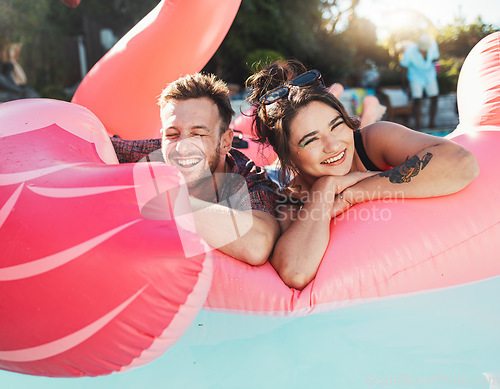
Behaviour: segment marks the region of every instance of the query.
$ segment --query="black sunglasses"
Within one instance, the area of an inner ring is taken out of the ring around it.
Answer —
[[[324,84],[321,77],[321,73],[317,69],[313,69],[301,74],[285,83],[285,84],[275,88],[265,94],[259,98],[259,102],[264,109],[264,114],[266,123],[268,123],[268,119],[267,112],[265,106],[273,103],[287,96],[292,86],[304,86],[309,84],[315,81],[319,80],[324,87]]]

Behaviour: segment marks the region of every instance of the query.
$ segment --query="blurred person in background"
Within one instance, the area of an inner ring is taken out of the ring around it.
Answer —
[[[18,60],[22,46],[22,43],[7,43],[0,51],[0,68],[1,72],[0,77],[0,92],[3,92],[2,100],[5,101],[22,98],[39,97],[37,93],[27,85],[27,78],[25,73]]]
[[[439,89],[437,81],[437,74],[434,62],[439,59],[439,51],[437,43],[426,33],[420,35],[417,42],[410,44],[405,50],[400,63],[403,68],[402,80],[404,87],[409,86],[410,91],[413,102],[413,113],[416,121],[415,128],[419,130],[422,128],[421,117],[421,102],[425,92],[426,96],[430,98],[429,128],[435,127],[435,119],[437,111],[437,101],[439,93]]]

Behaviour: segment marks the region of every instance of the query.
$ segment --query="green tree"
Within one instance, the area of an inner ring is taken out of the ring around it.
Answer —
[[[360,20],[355,17],[355,10],[360,0],[289,0],[285,2],[281,0],[243,0],[237,15],[224,41],[204,70],[217,74],[224,79],[241,85],[250,74],[249,69],[253,68],[249,60],[264,64],[269,58],[281,57],[298,59],[310,67],[314,66],[320,70],[328,83],[338,81],[347,74],[358,74],[366,68],[366,60],[370,59],[375,63],[383,62],[387,56],[386,50],[376,45],[375,26],[367,19]],[[339,34],[338,29],[341,20],[348,26]]]
[[[53,69],[57,69],[53,65],[53,50],[58,48],[52,46],[53,40],[46,41],[44,45],[44,38],[50,36],[57,36],[58,28],[47,21],[51,10],[51,4],[55,0],[41,0],[37,1],[25,0],[1,0],[0,5],[0,50],[12,43],[22,43],[22,48],[18,61],[24,69],[28,76],[28,82],[38,90],[43,85],[50,81],[50,77]],[[60,7],[65,7],[61,3]]]
[[[305,62],[315,58],[321,50],[316,37],[323,25],[323,20],[320,6],[322,0],[313,0],[305,2],[301,0],[290,0],[286,2],[279,0],[243,0],[237,15],[225,39],[205,69],[206,70],[217,74],[228,81],[242,84],[249,74],[248,69],[253,65],[245,62],[248,58],[255,58],[255,52],[266,53],[261,50],[270,50],[286,58],[291,57],[297,58]]]
[[[337,81],[346,74],[359,72],[365,57],[378,61],[379,55],[374,52],[374,26],[370,23],[363,27],[354,17],[359,0],[243,0],[230,30],[219,49],[204,69],[215,73],[226,80],[240,84],[251,74],[251,64],[278,58],[295,58],[322,71],[327,82]],[[111,28],[118,38],[123,35],[154,7],[158,4],[158,0],[146,0],[139,2],[132,0],[85,0],[75,9],[67,8],[58,0],[3,0],[0,4],[0,36],[7,36],[14,40],[22,39],[26,43],[20,63],[30,64],[25,69],[31,84],[38,90],[45,90],[47,86],[53,97],[61,98],[53,93],[79,81],[79,70],[75,63],[78,59],[76,48],[76,36],[85,36],[89,68],[104,54],[104,49],[92,42],[98,41],[98,31],[102,28]],[[339,20],[349,22],[344,33],[338,34]]]
[[[493,32],[498,31],[498,28],[490,24],[485,24],[479,16],[478,18],[474,23],[467,25],[465,24],[463,19],[456,19],[455,22],[446,26],[441,30],[437,39],[441,55],[446,57],[455,58],[460,58],[464,59],[476,43],[483,38]]]
[[[500,29],[490,24],[485,24],[480,17],[473,23],[466,25],[463,19],[456,19],[453,23],[446,26],[441,30],[437,38],[441,57],[441,70],[438,74],[438,81],[441,93],[455,92],[457,87],[458,79],[465,58],[474,46],[484,37]]]
[[[109,0],[105,1],[97,0],[83,0],[78,7],[72,9],[61,5],[59,1],[51,0],[51,8],[48,20],[50,24],[58,26],[63,33],[70,35],[82,34],[85,28],[84,24],[86,19],[92,20],[96,24],[112,29],[116,36],[122,36],[127,32],[158,4],[158,0],[144,0],[140,1],[124,0]]]
[[[131,0],[85,0],[75,9],[64,6],[59,0],[0,0],[0,44],[11,42],[23,42],[24,46],[19,61],[27,73],[29,82],[42,96],[63,99],[72,97],[64,95],[63,90],[77,83],[81,77],[78,64],[77,37],[83,35],[87,52],[88,67],[92,66],[106,51],[99,44],[99,31],[103,28],[110,28],[118,38],[127,32],[142,18],[158,4],[158,0],[144,0],[139,2]]]
[[[355,15],[356,8],[359,4],[360,0],[322,0],[320,6],[324,21],[324,26],[326,30],[331,32],[336,31],[339,23],[344,19],[351,20]]]
[[[344,72],[344,76],[348,76],[353,86],[359,86],[360,82],[360,78],[364,72],[374,65],[383,66],[388,62],[388,51],[377,43],[376,27],[370,20],[353,16],[349,24],[345,30],[335,36],[335,39],[342,39],[345,46],[343,58],[344,62],[343,66]]]
[[[50,9],[50,2],[54,0],[39,0],[35,1],[29,0],[2,0],[0,3],[0,45],[16,42],[26,43],[31,41],[38,31],[43,28],[46,17]]]

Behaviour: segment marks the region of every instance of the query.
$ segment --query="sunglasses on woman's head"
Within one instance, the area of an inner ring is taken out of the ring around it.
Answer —
[[[321,77],[321,73],[317,69],[313,69],[301,74],[294,78],[290,80],[286,83],[278,87],[271,90],[260,97],[259,101],[261,105],[264,109],[264,113],[266,124],[268,124],[268,120],[267,111],[265,106],[273,103],[287,96],[292,86],[298,86],[298,87],[307,85],[315,81],[319,80],[324,87],[324,84]]]

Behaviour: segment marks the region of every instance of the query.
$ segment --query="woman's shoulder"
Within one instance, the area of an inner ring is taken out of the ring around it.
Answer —
[[[389,132],[405,130],[411,130],[403,125],[397,123],[386,121],[378,121],[376,122],[361,128],[358,131],[364,136],[362,137],[369,136],[374,136]]]
[[[384,170],[391,168],[391,166],[387,164],[387,160],[385,157],[388,148],[393,148],[397,144],[404,139],[408,131],[412,131],[404,126],[396,123],[380,121],[359,129],[361,136],[365,151],[368,157],[379,169]]]
[[[386,170],[392,166],[402,163],[405,159],[410,157],[422,150],[429,147],[451,142],[450,140],[421,132],[413,130],[400,124],[387,122],[378,122],[364,128],[361,131],[366,152],[370,159],[383,170]]]
[[[383,147],[391,144],[395,142],[399,142],[414,136],[417,132],[403,125],[396,123],[384,121],[380,121],[364,127],[359,130],[361,134],[365,147]]]

